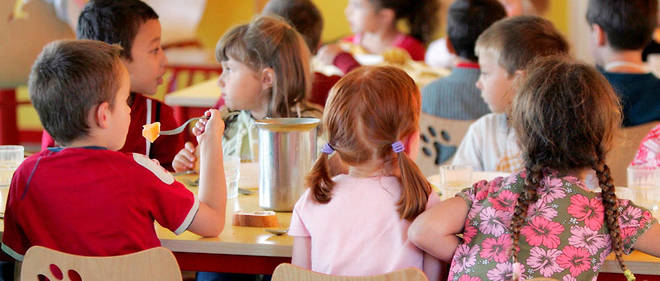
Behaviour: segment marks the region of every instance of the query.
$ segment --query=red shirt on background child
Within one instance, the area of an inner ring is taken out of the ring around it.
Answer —
[[[2,250],[17,260],[21,260],[30,246],[38,245],[73,254],[92,256],[109,256],[125,254],[160,246],[160,242],[155,232],[154,221],[177,234],[184,232],[190,225],[199,207],[199,202],[193,194],[161,167],[143,155],[122,153],[99,147],[63,148],[57,147],[46,150],[27,158],[14,174],[6,208],[2,241]]]
[[[134,100],[131,109],[131,121],[125,143],[123,147],[118,151],[129,153],[135,152],[149,156],[149,158],[158,160],[163,167],[170,169],[171,163],[179,150],[184,147],[184,136],[181,134],[164,136],[159,136],[154,143],[149,143],[142,135],[142,125],[149,124],[155,122],[161,122],[161,130],[168,130],[176,128],[180,123],[175,120],[172,108],[159,101],[140,94],[133,94]],[[44,130],[42,138],[42,151],[47,148],[56,146],[51,136]]]
[[[403,34],[399,34],[392,44],[393,47],[401,48],[407,51],[410,55],[413,60],[418,61],[424,61],[426,51],[424,45],[419,41],[413,37],[409,35]],[[354,34],[354,35],[344,38],[343,41],[352,43],[359,46],[361,45],[361,39],[362,39],[360,34]]]

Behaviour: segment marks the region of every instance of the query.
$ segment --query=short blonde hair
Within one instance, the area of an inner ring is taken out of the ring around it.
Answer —
[[[478,57],[484,54],[488,54],[497,60],[498,64],[507,71],[509,75],[513,75],[515,71],[523,69],[532,61],[536,58],[552,55],[564,55],[569,53],[569,46],[567,42],[550,21],[537,16],[518,16],[501,20],[493,24],[480,35],[476,42],[475,51]]]

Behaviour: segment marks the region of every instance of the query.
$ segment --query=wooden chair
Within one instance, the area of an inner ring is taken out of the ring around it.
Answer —
[[[475,120],[456,120],[441,118],[422,112],[420,118],[420,136],[421,140],[420,145],[421,150],[416,161],[421,170],[426,177],[438,173],[439,166],[450,162],[459,146],[469,127]]]
[[[639,147],[641,141],[648,133],[651,129],[660,123],[660,122],[652,122],[632,127],[622,128],[620,134],[615,140],[611,149],[607,156],[606,162],[610,169],[612,174],[612,177],[616,186],[627,186],[627,168],[634,157]]]
[[[77,280],[81,281],[112,280],[163,280],[167,281],[182,280],[182,276],[176,260],[171,252],[166,248],[158,247],[130,254],[106,257],[91,257],[68,254],[40,246],[32,246],[26,253],[21,270],[21,281],[48,280]]]
[[[272,281],[288,281],[292,280],[301,281],[395,281],[399,280],[414,281],[428,281],[424,273],[420,270],[416,268],[408,268],[392,272],[385,274],[369,276],[343,276],[329,275],[318,273],[286,263],[279,264],[272,275]]]

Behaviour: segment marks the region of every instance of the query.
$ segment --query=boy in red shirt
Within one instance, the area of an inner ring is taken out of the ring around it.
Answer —
[[[125,254],[161,245],[154,230],[154,221],[178,234],[186,230],[205,236],[217,236],[224,227],[226,196],[221,144],[224,125],[217,111],[209,112],[210,120],[200,120],[193,130],[202,149],[200,176],[199,200],[160,165],[141,154],[116,152],[124,145],[130,122],[130,77],[120,55],[121,47],[91,40],[56,41],[46,46],[35,62],[28,82],[30,97],[46,130],[61,147],[49,148],[26,159],[14,174],[10,188],[4,222],[2,250],[20,262],[30,246],[38,245],[78,255],[105,256]]]
[[[119,151],[141,153],[159,161],[165,167],[170,169],[172,160],[176,154],[184,145],[183,135],[163,136],[159,137],[153,144],[145,140],[141,135],[142,125],[160,121],[162,130],[168,130],[178,127],[179,123],[175,120],[172,108],[155,99],[148,97],[156,94],[157,86],[161,84],[167,61],[160,44],[161,28],[158,16],[153,9],[146,4],[138,0],[117,1],[113,0],[95,0],[86,4],[79,17],[77,29],[77,39],[86,39],[97,40],[112,44],[118,44],[124,49],[121,53],[122,60],[127,67],[131,82],[130,95],[128,102],[131,109],[131,122],[125,144]],[[45,130],[42,140],[42,150],[57,145]]]

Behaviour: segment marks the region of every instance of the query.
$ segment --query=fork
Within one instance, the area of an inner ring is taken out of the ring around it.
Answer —
[[[173,135],[178,134],[184,131],[185,127],[186,128],[190,122],[195,121],[206,117],[196,117],[188,120],[180,126],[174,129],[170,130],[161,131],[160,130],[159,135]]]
[[[188,120],[180,126],[174,129],[170,130],[161,131],[160,130],[159,135],[175,135],[183,132],[190,122],[198,120],[201,119],[206,119],[209,117],[196,117]],[[233,112],[229,112],[222,118],[225,119],[231,117],[240,113],[240,111],[231,111]]]

